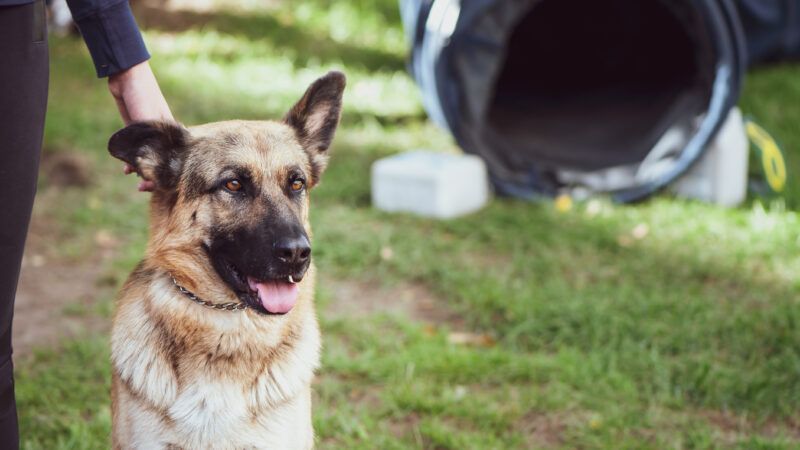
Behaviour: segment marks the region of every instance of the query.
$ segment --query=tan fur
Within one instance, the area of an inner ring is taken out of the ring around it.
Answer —
[[[208,237],[208,229],[239,226],[267,212],[254,208],[243,213],[202,196],[186,195],[193,180],[181,178],[175,193],[154,192],[151,207],[151,231],[144,260],[131,275],[118,297],[111,338],[113,375],[112,384],[113,448],[118,449],[310,449],[314,443],[311,415],[311,380],[319,362],[320,336],[313,303],[315,271],[313,264],[299,287],[299,301],[286,316],[265,316],[251,310],[233,312],[212,310],[192,302],[176,289],[169,275],[201,298],[218,303],[239,301],[214,270],[201,246]],[[279,184],[286,166],[299,165],[310,172],[310,159],[290,127],[280,122],[236,122],[211,124],[191,129],[191,150],[185,163],[201,174],[216,176],[221,167],[233,161],[249,168],[262,186],[264,196],[281,196]],[[309,234],[307,195],[299,213]],[[285,208],[299,208],[287,202]]]

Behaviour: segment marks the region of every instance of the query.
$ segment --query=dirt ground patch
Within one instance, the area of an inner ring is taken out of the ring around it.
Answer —
[[[446,324],[455,329],[464,328],[464,320],[449,306],[445,300],[437,296],[422,284],[403,282],[388,286],[375,282],[365,282],[322,277],[321,286],[330,293],[331,299],[320,313],[331,319],[348,318],[361,318],[379,314],[395,315],[430,325]]]
[[[771,437],[782,436],[793,442],[800,442],[800,421],[795,419],[775,420],[768,420],[762,423],[755,423],[744,416],[738,415],[729,411],[722,411],[708,410],[700,413],[699,416],[717,430],[719,434],[719,438],[727,445],[733,446],[738,440],[754,434]]]
[[[97,236],[100,240],[99,251],[85,260],[73,261],[62,259],[53,251],[58,241],[57,225],[51,222],[42,211],[47,203],[56,200],[54,193],[46,190],[38,197],[27,241],[15,303],[13,334],[14,355],[17,359],[29,356],[34,348],[53,347],[64,340],[93,332],[101,332],[110,329],[110,319],[97,313],[96,308],[98,301],[111,295],[113,287],[103,280],[104,268],[114,254],[109,247],[107,232],[98,231]]]
[[[66,338],[75,337],[87,332],[108,330],[111,321],[104,317],[99,317],[91,311],[98,297],[98,289],[109,289],[97,286],[100,275],[100,264],[69,264],[47,261],[42,255],[35,253],[26,253],[17,291],[13,329],[14,354],[18,357],[24,357],[30,354],[32,348],[53,346]]]
[[[550,414],[532,411],[527,414],[519,421],[518,426],[525,437],[527,444],[534,448],[556,448],[562,446],[564,442],[564,437],[567,427],[563,417],[556,414]]]
[[[92,164],[90,160],[87,156],[77,152],[71,151],[49,151],[45,149],[42,154],[40,173],[40,177],[48,186],[55,187],[86,187],[90,185],[92,180]]]

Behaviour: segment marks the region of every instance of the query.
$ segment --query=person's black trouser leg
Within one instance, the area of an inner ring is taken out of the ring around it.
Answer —
[[[39,0],[35,3],[17,6],[0,6],[0,449],[17,449],[19,444],[16,406],[13,387],[13,367],[11,357],[11,327],[14,301],[24,245],[34,197],[44,125],[48,82],[48,54],[43,0]]]

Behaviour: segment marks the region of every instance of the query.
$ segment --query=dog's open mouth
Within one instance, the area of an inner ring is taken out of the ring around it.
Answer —
[[[298,296],[298,285],[288,280],[281,280],[259,281],[248,276],[248,284],[252,293],[256,295],[260,303],[267,312],[274,314],[286,314],[295,306]]]
[[[288,275],[278,278],[263,280],[250,276],[245,276],[232,264],[228,263],[228,267],[238,281],[241,288],[237,290],[240,297],[249,306],[257,311],[267,314],[283,315],[291,311],[297,302],[299,291],[297,284],[303,277]]]

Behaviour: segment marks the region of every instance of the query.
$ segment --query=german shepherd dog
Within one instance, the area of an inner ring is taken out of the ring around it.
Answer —
[[[145,257],[130,276],[118,296],[111,335],[113,449],[308,449],[314,447],[310,382],[319,363],[320,335],[313,302],[315,270],[310,258],[309,190],[317,185],[328,160],[328,150],[339,122],[345,76],[333,71],[314,82],[281,121],[230,121],[185,128],[177,123],[145,122],[132,124],[110,137],[109,153],[134,167],[140,176],[155,183],[150,206],[151,229]]]

